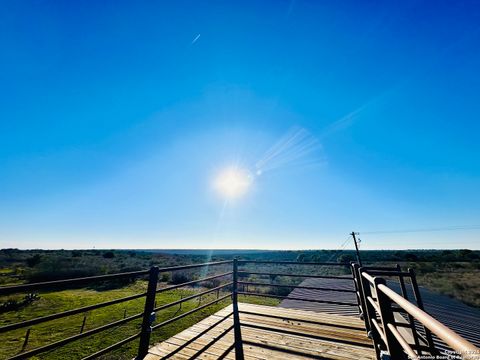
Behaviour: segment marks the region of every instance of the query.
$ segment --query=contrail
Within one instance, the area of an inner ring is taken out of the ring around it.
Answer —
[[[198,34],[197,34],[195,38],[192,40],[191,45],[192,45],[197,42],[198,38],[199,39],[201,35],[200,33]]]

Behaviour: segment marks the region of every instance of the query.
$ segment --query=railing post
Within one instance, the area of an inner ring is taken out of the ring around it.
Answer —
[[[23,352],[27,346],[28,343],[31,330],[29,327],[26,332],[25,339],[24,338],[24,343],[23,343],[21,351]]]
[[[410,275],[411,284],[413,291],[415,300],[417,304],[418,308],[422,309],[420,310],[425,310],[424,307],[423,300],[422,300],[417,281],[416,280],[416,275],[413,269],[409,268],[408,267],[408,271]],[[439,353],[438,352],[435,347],[433,340],[431,331],[425,326],[423,325],[424,330],[427,342],[428,342],[428,346],[432,355],[436,355]]]
[[[420,348],[420,342],[418,334],[415,326],[415,322],[413,316],[410,314],[407,315],[410,326],[412,332],[412,336],[419,355],[423,354]],[[401,289],[402,296],[407,300],[408,300],[408,293],[406,288],[405,281],[403,276],[399,276],[399,282]],[[401,272],[401,266],[398,264],[396,264],[396,268],[398,272]]]
[[[152,330],[151,326],[155,318],[154,308],[158,278],[159,278],[159,268],[155,266],[150,268],[148,285],[143,316],[139,346],[137,358],[135,359],[139,360],[143,359],[148,353],[149,345],[150,341],[150,337]]]
[[[361,280],[359,276],[359,266],[357,263],[353,262],[352,261],[351,266],[352,275],[354,282],[355,288],[355,292],[359,309],[359,314],[361,319],[365,320],[366,318],[365,309],[365,305],[363,302],[363,290],[360,283]]]
[[[83,333],[85,327],[87,316],[88,315],[84,315],[83,320],[80,331],[80,333]]]
[[[389,329],[388,324],[395,325],[395,321],[392,309],[392,301],[378,288],[380,284],[386,285],[385,279],[376,277],[374,285],[377,299],[377,303],[380,310],[380,318],[383,330],[385,334],[386,342],[386,346],[391,360],[398,360],[405,359],[406,356],[401,346],[398,342],[393,334]]]
[[[372,304],[368,301],[368,297],[372,297],[371,285],[369,281],[363,277],[362,273],[365,272],[359,267],[358,271],[360,282],[360,286],[362,290],[363,303],[365,304],[365,310],[364,319],[368,337],[373,341],[377,360],[380,359],[380,353],[381,335],[377,331],[373,324],[372,319],[376,319],[376,312]]]
[[[233,307],[234,329],[234,336],[235,356],[236,360],[244,360],[243,345],[242,339],[240,322],[238,306],[238,262],[236,258],[234,258],[233,263],[233,280],[232,303]]]

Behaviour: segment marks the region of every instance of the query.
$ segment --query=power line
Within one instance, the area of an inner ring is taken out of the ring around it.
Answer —
[[[473,230],[480,230],[480,225],[469,225],[467,226],[454,226],[444,227],[432,228],[414,229],[392,230],[367,231],[361,231],[360,234],[379,234],[400,233],[406,233],[429,232],[433,232],[450,231]]]

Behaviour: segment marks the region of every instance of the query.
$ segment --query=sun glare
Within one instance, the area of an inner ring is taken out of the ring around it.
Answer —
[[[224,197],[228,199],[235,199],[245,195],[248,191],[253,181],[253,177],[251,173],[247,169],[235,166],[231,166],[222,170],[217,176],[214,183],[215,189]]]

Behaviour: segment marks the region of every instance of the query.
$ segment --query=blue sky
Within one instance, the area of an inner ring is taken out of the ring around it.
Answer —
[[[103,1],[78,3],[67,1],[2,1],[0,9],[0,247],[51,248],[339,248],[351,230],[361,231],[364,248],[479,248],[480,224],[480,118],[480,5],[474,1],[291,1],[174,1]],[[218,173],[234,164],[251,172],[253,181],[244,197],[227,202],[212,186]],[[442,228],[452,226],[474,226],[462,231],[372,234],[368,231]],[[258,176],[258,163],[265,167]]]

